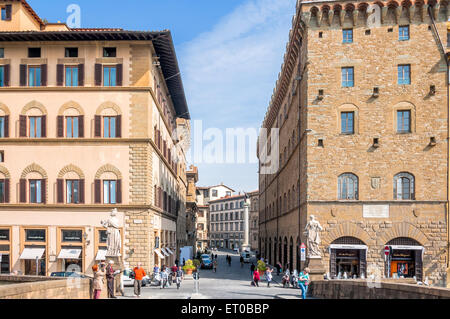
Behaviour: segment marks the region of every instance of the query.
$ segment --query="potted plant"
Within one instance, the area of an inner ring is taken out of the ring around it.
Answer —
[[[185,262],[185,266],[182,267],[183,271],[187,274],[185,275],[192,275],[193,272],[196,268],[193,263],[193,261],[189,259]]]
[[[261,277],[262,276],[264,275],[267,268],[265,263],[261,260],[260,259],[257,263],[257,267],[256,267]]]

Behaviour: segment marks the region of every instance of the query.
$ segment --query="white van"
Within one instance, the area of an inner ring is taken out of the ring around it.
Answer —
[[[243,257],[244,261],[244,263],[250,263],[251,256],[249,252],[242,252],[241,255]]]

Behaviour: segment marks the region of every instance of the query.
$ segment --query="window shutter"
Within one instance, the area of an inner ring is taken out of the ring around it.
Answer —
[[[20,67],[20,86],[26,86],[27,84],[27,65],[23,64],[21,64]]]
[[[11,21],[12,19],[12,5],[8,4],[10,5],[6,5],[5,7],[6,11],[6,21]]]
[[[64,116],[58,116],[57,119],[57,137],[59,138],[63,138],[64,136]]]
[[[10,65],[8,64],[6,65],[4,65],[4,85],[5,87],[9,87],[10,85]]]
[[[41,64],[41,86],[47,86],[47,64],[43,64],[42,66]]]
[[[78,118],[79,133],[79,137],[82,138],[84,138],[84,116],[82,115],[81,114]]]
[[[97,115],[95,117],[95,137],[101,137],[101,116]]]
[[[118,204],[122,204],[122,182],[121,180],[117,180],[117,190],[116,199],[118,200],[116,200]]]
[[[64,65],[62,64],[57,64],[57,86],[63,86],[64,82]]]
[[[4,137],[7,138],[9,137],[9,115],[5,115],[4,120]]]
[[[4,203],[9,203],[10,201],[10,181],[9,179],[5,179],[5,190]]]
[[[20,179],[20,187],[19,185],[20,191],[20,203],[26,203],[26,187],[27,183],[26,179]]]
[[[57,203],[62,204],[60,203],[64,203],[64,180],[62,179],[57,179]]]
[[[96,179],[94,182],[94,197],[95,204],[101,204],[101,180]]]
[[[123,84],[123,64],[119,64],[117,65],[116,80],[117,86],[122,86]]]
[[[85,181],[86,180],[83,179],[79,180],[79,193],[80,203],[83,204],[85,203]]]
[[[122,116],[120,115],[119,114],[116,118],[116,136],[117,138],[121,138],[122,136],[121,132],[122,130],[121,126],[122,120],[121,122]]]
[[[19,119],[20,124],[19,135],[21,137],[27,137],[27,116],[23,115],[20,115],[20,121]]]
[[[78,67],[78,85],[82,87],[83,85],[84,87],[84,69],[85,71],[84,67],[84,64],[79,64]]]
[[[43,138],[47,137],[46,132],[46,115],[43,115],[42,117],[41,128],[42,132],[42,136]]]
[[[95,85],[97,86],[101,86],[102,82],[102,64],[95,64]]]
[[[42,186],[41,193],[42,203],[45,204],[46,204],[46,181],[44,178],[42,181],[41,179]]]

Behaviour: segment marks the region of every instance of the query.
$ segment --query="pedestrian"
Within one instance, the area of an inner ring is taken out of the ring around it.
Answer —
[[[251,266],[250,267],[252,277],[254,272],[256,268],[256,267],[254,263],[253,262]]]
[[[215,257],[216,261],[218,259],[218,255],[216,253]]]
[[[154,269],[153,270],[154,274],[158,274],[160,271],[159,267],[157,266],[159,265],[155,265]]]
[[[101,293],[104,283],[104,278],[106,273],[105,270],[105,266],[104,263],[100,269],[98,265],[94,265],[92,268],[94,274],[93,287],[94,292],[93,295],[93,299],[100,299]]]
[[[173,278],[171,274],[171,269],[168,267],[166,267],[167,281],[168,286],[167,287],[171,286],[172,284],[172,280]]]
[[[175,264],[178,268],[179,266],[179,261],[177,258],[175,261]]]
[[[272,276],[273,268],[272,270],[269,266],[269,269],[268,267],[266,271],[267,287],[270,288],[270,284],[272,280]]]
[[[108,265],[106,268],[107,287],[108,293],[108,298],[116,299],[118,297],[115,297],[115,289],[114,280],[115,272],[113,268],[114,262],[115,261],[110,260]]]
[[[217,260],[218,259],[214,260],[213,265],[214,271],[216,274],[217,270]]]
[[[146,275],[145,271],[142,267],[142,264],[138,262],[137,267],[134,268],[134,293],[137,298],[139,298],[141,295],[142,281],[143,279]]]
[[[300,288],[302,291],[302,299],[306,299],[309,283],[309,276],[310,270],[309,268],[305,268],[303,272],[300,272],[299,277],[299,284]]]
[[[243,269],[244,263],[244,259],[242,255],[240,258],[241,269],[242,267]]]
[[[277,275],[280,275],[281,271],[281,267],[282,268],[280,264],[280,262],[278,262],[276,263]]]
[[[184,278],[184,274],[181,267],[180,266],[176,272],[176,278],[177,290],[179,290],[181,285],[181,283]]]
[[[162,266],[161,275],[161,281],[160,285],[161,283],[160,289],[162,289],[166,288],[167,283],[168,279],[167,272],[165,266]]]
[[[186,262],[184,257],[183,260],[183,266],[185,266],[185,262]]]
[[[255,270],[253,276],[253,280],[255,284],[256,287],[259,287],[259,284],[258,284],[260,280],[260,275],[258,270]]]

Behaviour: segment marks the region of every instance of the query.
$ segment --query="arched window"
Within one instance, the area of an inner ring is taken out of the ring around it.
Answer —
[[[415,198],[415,193],[414,176],[410,174],[405,172],[406,173],[400,173],[394,176],[394,199],[401,200],[414,200]]]
[[[358,178],[355,174],[347,173],[340,176],[339,175],[338,184],[338,198],[341,200],[358,200]]]

